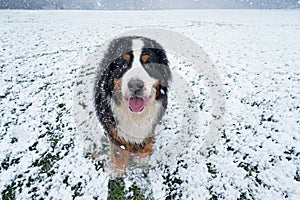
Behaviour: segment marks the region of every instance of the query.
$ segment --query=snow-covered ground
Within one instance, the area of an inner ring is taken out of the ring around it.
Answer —
[[[2,199],[39,199],[43,197],[51,199],[106,199],[108,194],[108,153],[107,142],[93,113],[91,95],[95,66],[89,64],[91,57],[110,39],[124,32],[139,28],[158,27],[178,32],[196,41],[206,52],[219,70],[226,96],[226,108],[224,125],[215,148],[205,157],[201,156],[199,151],[209,124],[210,103],[206,88],[202,82],[201,76],[195,77],[189,74],[190,63],[169,53],[172,68],[186,75],[191,88],[198,92],[192,104],[199,113],[200,126],[193,133],[181,134],[183,128],[181,123],[182,109],[176,98],[177,94],[171,91],[169,108],[157,130],[156,143],[149,161],[149,175],[144,179],[139,171],[141,166],[133,164],[124,179],[127,195],[134,196],[138,188],[156,199],[214,199],[218,198],[233,199],[300,199],[300,22],[300,10],[194,10],[187,11],[0,11],[0,115],[0,188]],[[87,135],[99,134],[93,150],[99,154],[95,161],[87,155]]]

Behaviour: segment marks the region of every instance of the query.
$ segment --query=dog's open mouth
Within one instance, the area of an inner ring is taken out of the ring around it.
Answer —
[[[129,107],[132,112],[139,112],[143,111],[144,107],[145,107],[146,103],[147,102],[145,97],[141,97],[135,96],[133,97],[131,97],[128,102]]]

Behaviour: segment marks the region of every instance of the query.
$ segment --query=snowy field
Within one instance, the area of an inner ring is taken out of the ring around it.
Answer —
[[[0,189],[2,199],[106,199],[114,194],[132,199],[300,199],[300,10],[194,10],[187,11],[0,11],[0,115]],[[199,114],[200,125],[193,133],[185,134],[181,123],[182,109],[176,98],[176,92],[170,92],[170,102],[167,112],[157,130],[156,142],[149,162],[148,175],[142,175],[143,166],[133,162],[119,187],[113,190],[108,175],[108,144],[94,115],[91,98],[92,85],[96,67],[88,64],[93,54],[112,38],[126,31],[150,27],[156,27],[172,30],[191,38],[204,49],[218,69],[225,91],[226,107],[224,126],[220,132],[220,138],[208,156],[202,156],[199,151],[209,124],[211,104],[201,77],[189,74],[190,63],[169,53],[172,68],[186,75],[191,88],[198,92],[191,104]],[[96,138],[92,139],[92,149],[86,136],[96,134]],[[92,159],[88,153],[97,154],[97,159]]]

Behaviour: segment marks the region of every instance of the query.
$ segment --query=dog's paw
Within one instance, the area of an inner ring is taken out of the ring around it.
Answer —
[[[108,173],[111,178],[113,179],[120,178],[124,175],[125,171],[125,167],[123,168],[117,168],[113,166],[110,166],[108,169]]]

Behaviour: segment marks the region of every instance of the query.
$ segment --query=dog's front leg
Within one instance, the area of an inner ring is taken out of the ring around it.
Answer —
[[[123,175],[126,167],[130,158],[130,152],[125,150],[118,146],[110,142],[110,174],[114,179]]]

